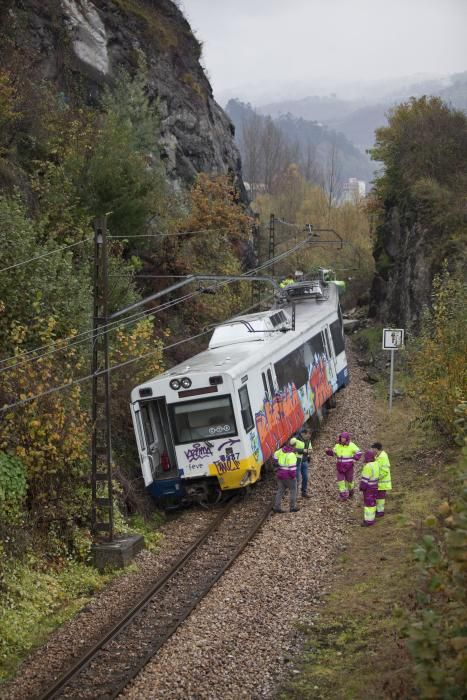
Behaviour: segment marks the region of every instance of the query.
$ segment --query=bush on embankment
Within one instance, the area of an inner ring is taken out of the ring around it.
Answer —
[[[467,409],[465,360],[467,343],[465,283],[452,279],[446,270],[434,282],[433,306],[426,316],[418,346],[410,359],[413,372],[412,392],[419,404],[424,421],[433,427],[444,442],[455,443],[463,449],[453,469],[453,497],[440,504],[437,515],[429,515],[424,523],[432,529],[432,534],[425,535],[415,550],[415,555],[420,564],[424,584],[419,594],[419,606],[407,630],[409,646],[414,659],[416,681],[422,698],[442,698],[447,700],[463,697],[467,686]]]
[[[462,456],[454,470],[457,489],[452,499],[444,501],[439,507],[437,516],[429,515],[425,523],[433,528],[433,534],[425,535],[415,550],[415,555],[420,564],[424,582],[423,590],[419,594],[419,607],[407,631],[409,647],[414,658],[416,682],[422,698],[442,698],[447,700],[463,697],[467,683],[467,430],[467,403],[463,402],[457,410],[462,431],[458,438],[463,444]]]

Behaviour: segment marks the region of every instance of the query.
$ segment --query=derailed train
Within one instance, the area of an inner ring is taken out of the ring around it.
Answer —
[[[293,284],[282,290],[277,308],[234,318],[217,327],[213,332],[208,349],[135,388],[131,395],[131,409],[144,482],[150,493],[162,503],[175,503],[184,501],[215,502],[225,493],[251,485],[257,481],[266,462],[281,445],[309,419],[321,415],[324,406],[332,405],[337,391],[349,382],[338,283],[321,280]]]

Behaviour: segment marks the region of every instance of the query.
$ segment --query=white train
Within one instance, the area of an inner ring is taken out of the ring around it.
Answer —
[[[320,414],[324,405],[333,405],[335,393],[349,382],[338,283],[320,281],[294,283],[281,292],[277,308],[234,318],[217,327],[213,332],[208,349],[135,388],[131,395],[131,409],[144,482],[152,495],[162,502],[171,503],[184,500],[194,500],[204,503],[219,500],[223,493],[245,487],[257,481],[266,462],[281,445],[309,419]]]

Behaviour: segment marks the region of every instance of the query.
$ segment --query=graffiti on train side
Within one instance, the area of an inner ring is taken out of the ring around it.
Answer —
[[[333,395],[333,387],[328,375],[328,365],[324,357],[320,357],[318,361],[313,363],[310,368],[309,385],[311,389],[312,393],[314,410],[316,410],[324,405],[324,403]]]
[[[263,409],[254,415],[264,461],[268,459],[280,445],[284,443],[291,434],[299,429],[304,421],[304,413],[298,392],[293,382],[274,396],[272,400],[265,398],[263,402]]]
[[[334,387],[331,377],[327,360],[324,356],[315,355],[313,363],[308,366],[308,382],[298,390],[293,382],[275,395],[272,401],[266,398],[263,401],[263,409],[255,414],[255,420],[263,461],[269,458],[280,445],[284,444],[288,437],[299,429],[308,418],[324,405],[337,389],[337,382]]]

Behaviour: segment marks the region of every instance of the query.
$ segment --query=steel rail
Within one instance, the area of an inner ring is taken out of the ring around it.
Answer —
[[[174,624],[168,628],[166,637],[154,648],[143,657],[128,674],[127,678],[116,688],[115,693],[109,696],[109,700],[114,700],[128,685],[155,655],[209,592],[243,551],[248,544],[261,527],[271,512],[273,505],[269,505],[263,512],[254,525],[236,548],[232,555],[226,563],[195,599],[192,604]]]
[[[150,604],[156,594],[160,590],[173,579],[182,566],[189,561],[204,542],[215,532],[238,501],[240,497],[234,497],[201,535],[152,586],[150,586],[129,611],[118,621],[93,645],[75,662],[44,692],[35,700],[51,700],[56,697],[82,672],[88,667],[100,652],[133,622],[134,618]],[[220,568],[213,578],[210,578],[205,587],[193,596],[193,600],[164,632],[155,643],[149,645],[149,651],[138,659],[119,681],[105,694],[105,698],[115,699],[129,683],[168,640],[236,559],[263,524],[271,511],[271,503],[264,510],[254,524],[233,551],[230,557]]]
[[[149,587],[132,607],[93,645],[72,664],[45,692],[38,696],[36,700],[51,700],[79,673],[84,670],[104,645],[108,643],[127,627],[135,617],[151,599],[182,566],[217,527],[238,501],[238,497],[234,497],[214,520],[190,547],[178,557],[171,567]]]

